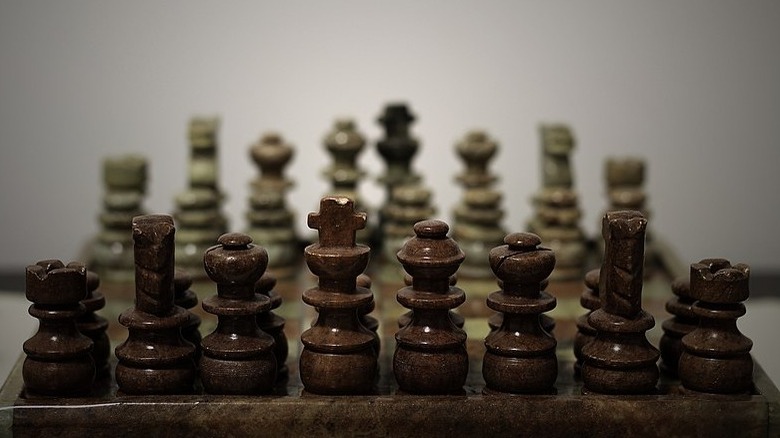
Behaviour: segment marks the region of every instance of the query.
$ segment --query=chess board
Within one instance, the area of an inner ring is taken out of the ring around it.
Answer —
[[[572,348],[573,319],[585,311],[576,305],[582,286],[580,282],[552,282],[548,288],[558,299],[555,334],[558,341],[559,372],[553,395],[484,395],[481,370],[488,313],[482,305],[485,295],[496,288],[494,280],[461,280],[458,284],[470,296],[461,311],[466,318],[470,372],[461,395],[431,396],[400,394],[391,369],[398,315],[404,310],[395,302],[395,292],[403,284],[400,266],[378,262],[369,267],[377,304],[375,314],[380,321],[381,347],[375,393],[361,396],[319,396],[305,393],[298,374],[298,356],[301,350],[300,333],[311,324],[316,312],[301,302],[301,291],[315,284],[317,279],[304,268],[294,277],[278,282],[276,290],[285,300],[277,312],[286,319],[286,332],[290,349],[288,379],[277,384],[272,394],[259,396],[222,396],[205,394],[198,385],[192,395],[132,396],[118,394],[113,374],[98,380],[89,395],[73,398],[28,398],[24,395],[21,356],[0,393],[2,432],[18,436],[259,436],[345,435],[380,436],[481,436],[504,435],[577,436],[775,436],[780,434],[780,393],[758,363],[754,368],[752,393],[738,396],[709,396],[684,394],[678,381],[662,373],[657,394],[629,396],[582,395],[582,383],[574,376]],[[647,334],[652,344],[658,345],[660,321],[669,316],[663,313],[663,303],[669,296],[669,281],[679,273],[668,267],[678,263],[670,252],[661,251],[660,264],[649,270],[652,274],[645,282],[645,307],[656,316],[656,328]],[[107,285],[103,290],[111,304],[104,311],[111,320],[114,310],[127,305],[129,286]],[[194,285],[200,299],[215,293],[214,284],[204,280]],[[120,343],[124,334],[113,318],[112,344]],[[205,318],[201,330],[204,334],[212,331],[214,321]]]

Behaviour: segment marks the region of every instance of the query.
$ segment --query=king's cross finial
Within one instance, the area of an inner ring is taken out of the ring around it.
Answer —
[[[319,234],[319,242],[321,246],[354,246],[356,242],[356,231],[364,228],[366,223],[366,214],[362,212],[358,213],[354,212],[354,205],[353,201],[345,197],[326,197],[321,200],[319,212],[309,214],[307,223],[310,228],[318,230]]]

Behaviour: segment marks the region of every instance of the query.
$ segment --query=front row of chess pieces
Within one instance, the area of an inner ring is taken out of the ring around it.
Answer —
[[[286,342],[283,321],[270,311],[280,303],[272,290],[275,282],[263,274],[268,263],[268,253],[243,233],[226,233],[203,255],[205,271],[217,285],[217,294],[202,303],[204,310],[219,317],[215,331],[199,340],[196,317],[176,303],[193,306],[187,278],[177,277],[174,270],[174,226],[170,216],[146,215],[132,220],[137,289],[135,306],[121,314],[119,322],[129,329],[128,339],[116,348],[117,364],[115,374],[119,394],[191,394],[198,378],[207,394],[264,394],[285,378]],[[638,211],[607,212],[602,227],[606,252],[601,270],[588,273],[582,303],[592,311],[578,321],[579,332],[575,343],[576,367],[585,394],[657,394],[661,352],[664,370],[679,375],[683,393],[740,394],[752,391],[751,342],[736,329],[736,319],[746,312],[741,302],[748,297],[749,268],[720,259],[708,259],[692,265],[690,282],[676,281],[669,311],[676,316],[664,324],[665,333],[660,352],[644,336],[655,320],[641,308],[643,257],[646,220]],[[341,196],[322,199],[319,212],[310,214],[308,224],[319,231],[319,242],[305,248],[305,258],[310,269],[319,279],[318,285],[304,292],[302,301],[318,310],[317,320],[301,335],[300,376],[306,394],[330,395],[373,394],[378,376],[379,339],[367,314],[374,304],[369,281],[362,273],[369,261],[369,247],[356,243],[355,233],[365,225],[366,213],[355,213],[353,202]],[[449,225],[436,219],[415,223],[414,235],[396,255],[410,277],[409,285],[396,293],[398,302],[411,311],[397,333],[392,368],[401,394],[463,394],[469,367],[465,333],[450,312],[465,301],[465,293],[452,280],[465,256],[455,241],[447,236]],[[533,233],[511,233],[489,253],[489,262],[501,288],[487,297],[487,305],[501,315],[498,326],[485,338],[486,352],[483,359],[484,394],[554,394],[558,371],[556,343],[543,314],[555,308],[556,300],[542,288],[556,263],[555,254]],[[105,321],[93,314],[105,301],[97,290],[98,280],[80,264],[47,260],[27,268],[27,296],[33,303],[29,313],[40,320],[40,330],[24,344],[23,376],[26,396],[67,396],[88,393],[95,375],[109,376]]]

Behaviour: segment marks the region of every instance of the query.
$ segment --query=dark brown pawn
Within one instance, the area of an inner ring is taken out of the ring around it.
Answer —
[[[397,255],[404,268],[412,277],[412,285],[399,290],[396,299],[403,306],[413,311],[410,323],[399,330],[396,335],[396,348],[393,360],[393,370],[401,392],[418,394],[453,394],[462,393],[468,370],[468,357],[465,346],[467,337],[466,332],[454,325],[448,311],[460,305],[465,301],[465,294],[461,289],[450,285],[450,277],[455,273],[465,257],[455,241],[447,237],[449,226],[440,220],[427,220],[415,223],[414,230],[416,236],[407,241]]]
[[[201,322],[201,318],[197,315],[189,310],[195,307],[198,303],[198,298],[196,293],[189,288],[192,286],[192,278],[186,270],[180,269],[176,269],[174,273],[174,304],[188,310],[189,318],[187,323],[181,329],[182,337],[195,346],[194,359],[197,360],[201,357],[201,349],[200,345],[201,339],[201,335],[199,329]]]
[[[134,248],[136,297],[134,306],[121,314],[118,321],[129,330],[127,340],[116,348],[115,353],[118,359],[115,375],[120,392],[126,394],[180,394],[192,392],[196,371],[193,356],[195,347],[181,336],[181,329],[190,319],[186,310],[174,304],[174,238],[175,230],[172,217],[165,215],[146,215],[134,217],[132,225]]]
[[[87,295],[86,270],[83,264],[72,262],[66,266],[58,260],[44,260],[26,268],[26,298],[33,303],[29,309],[29,314],[40,320],[39,328],[35,335],[23,344],[23,350],[27,356],[24,362],[22,372],[26,394],[30,396],[39,395],[62,396],[80,395],[89,392],[95,377],[95,365],[91,354],[93,347],[93,341],[79,332],[76,325],[76,319],[85,313],[85,306],[79,302]]]
[[[218,316],[218,323],[214,332],[204,337],[201,342],[202,354],[200,361],[201,380],[205,391],[212,394],[253,394],[270,392],[276,380],[277,363],[273,353],[274,339],[258,327],[256,316],[271,309],[271,302],[268,296],[254,293],[255,283],[260,279],[268,264],[268,256],[265,249],[252,243],[251,236],[239,233],[227,233],[219,237],[218,244],[207,249],[203,257],[204,268],[209,278],[217,284],[217,295],[204,299],[202,306],[205,311]]]
[[[542,290],[540,284],[554,270],[555,256],[552,250],[540,247],[541,241],[537,235],[529,233],[513,233],[506,236],[503,245],[492,249],[489,254],[489,262],[494,273],[501,281],[501,290],[490,294],[487,299],[488,307],[503,314],[502,325],[485,339],[486,352],[484,356],[482,373],[486,384],[484,393],[553,393],[557,374],[556,340],[541,327],[540,315],[555,308],[556,299]]]
[[[358,309],[358,316],[362,325],[373,333],[375,339],[374,346],[375,353],[379,356],[381,344],[378,332],[379,324],[378,319],[369,314],[374,311],[376,307],[375,301],[373,301],[369,304]],[[372,285],[372,279],[366,274],[360,274],[356,280],[356,286],[370,290]]]
[[[457,327],[463,329],[465,322],[465,318],[461,315],[453,311],[449,311],[448,313],[452,321]],[[409,311],[401,315],[398,320],[398,329],[403,328],[411,322],[413,311]],[[407,274],[404,277],[404,282],[406,286],[412,286],[412,277]],[[457,275],[452,275],[450,278],[449,285],[454,287],[457,283]]]
[[[666,304],[666,310],[674,316],[664,321],[662,327],[664,333],[660,340],[659,346],[662,362],[662,370],[673,376],[677,375],[678,364],[682,351],[681,339],[686,335],[697,328],[699,319],[694,313],[692,307],[695,301],[690,295],[690,284],[688,278],[681,278],[672,282],[671,288],[674,295]]]
[[[94,346],[91,354],[95,363],[97,376],[107,376],[111,370],[108,361],[110,354],[110,342],[106,332],[109,323],[107,319],[96,314],[95,312],[105,307],[106,301],[102,293],[97,290],[99,286],[100,282],[98,274],[92,271],[87,271],[87,282],[86,280],[87,291],[86,298],[81,301],[87,311],[75,321],[79,331],[93,341]]]
[[[555,319],[543,313],[540,317],[540,322],[544,330],[552,336],[556,324]],[[491,332],[497,330],[503,324],[503,314],[499,312],[496,312],[488,318],[488,324]],[[549,279],[545,279],[540,286],[542,291],[545,291],[549,283]],[[502,288],[502,281],[497,279],[498,286]]]
[[[355,213],[353,201],[344,197],[326,197],[321,200],[319,213],[309,213],[308,224],[310,228],[319,230],[319,241],[305,248],[305,260],[312,273],[319,277],[318,286],[305,291],[302,298],[305,303],[316,308],[319,314],[315,324],[300,336],[304,347],[300,357],[300,377],[306,391],[310,393],[333,395],[364,394],[372,392],[377,370],[377,357],[374,348],[375,339],[372,333],[361,324],[358,318],[358,309],[370,304],[373,298],[370,290],[356,285],[357,278],[367,266],[370,255],[369,246],[356,245],[355,235],[357,230],[365,227],[366,213]]]
[[[698,301],[693,305],[693,313],[699,317],[699,327],[681,339],[683,349],[679,363],[678,371],[683,387],[689,391],[716,394],[738,394],[750,392],[752,388],[753,363],[750,353],[753,342],[739,331],[736,324],[737,319],[745,314],[746,310],[742,302],[749,297],[749,267],[744,264],[731,265],[727,259],[707,259],[691,265],[690,286],[690,296]]]
[[[590,315],[601,306],[599,295],[599,269],[595,269],[586,273],[584,281],[585,287],[580,298],[580,303],[582,307],[590,311],[578,317],[576,321],[577,331],[574,340],[573,349],[576,360],[574,367],[576,377],[580,375],[583,360],[582,353],[582,348],[596,337],[596,330],[592,327],[588,321]]]
[[[270,310],[258,314],[256,318],[258,326],[261,330],[270,335],[274,340],[274,350],[273,350],[277,365],[277,381],[285,380],[288,376],[289,371],[286,363],[289,352],[288,341],[284,332],[285,320],[271,310],[279,308],[282,304],[282,297],[273,290],[277,281],[275,277],[269,273],[265,273],[255,284],[255,293],[261,294],[267,296],[270,300],[271,305]]]
[[[622,394],[655,394],[659,375],[656,363],[660,354],[646,339],[645,332],[654,326],[654,318],[641,308],[644,256],[644,245],[647,222],[639,211],[618,211],[605,213],[602,224],[602,234],[605,241],[605,254],[599,277],[599,289],[601,308],[592,312],[587,321],[597,331],[596,338],[582,348],[583,365],[581,369],[584,386],[582,393]]]

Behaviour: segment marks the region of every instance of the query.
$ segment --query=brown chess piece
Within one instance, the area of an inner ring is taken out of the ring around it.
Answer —
[[[255,283],[260,279],[268,264],[268,253],[261,247],[253,244],[250,236],[239,233],[227,233],[219,237],[217,245],[211,247],[204,253],[203,262],[207,274],[217,285],[217,295],[204,299],[202,306],[205,311],[218,316],[218,324],[214,332],[204,337],[201,342],[202,352],[200,363],[201,380],[205,391],[212,394],[253,394],[270,392],[276,379],[277,364],[273,353],[274,341],[272,337],[259,329],[256,319],[258,314],[269,311],[272,304],[268,296],[254,293]]]
[[[587,321],[597,331],[596,338],[582,348],[583,365],[581,369],[584,386],[583,393],[619,394],[644,394],[655,393],[659,375],[656,363],[659,357],[659,351],[647,342],[645,332],[654,326],[654,318],[641,308],[644,256],[644,238],[647,222],[639,211],[618,211],[605,213],[602,224],[602,234],[605,241],[605,252],[599,280],[599,292],[601,299],[601,308],[592,312]]]
[[[197,360],[201,357],[201,350],[200,343],[202,338],[199,329],[201,322],[201,318],[190,310],[198,304],[198,298],[196,293],[189,288],[192,286],[192,278],[186,269],[176,269],[174,273],[174,304],[188,310],[189,317],[187,322],[181,329],[181,333],[183,338],[195,346],[194,359]]]
[[[272,275],[266,272],[255,284],[255,293],[261,294],[267,296],[270,300],[271,306],[269,310],[258,314],[256,318],[258,326],[261,330],[270,335],[274,340],[274,350],[273,350],[277,365],[277,381],[282,381],[287,379],[289,370],[286,363],[289,352],[289,348],[287,338],[284,332],[285,323],[285,319],[273,312],[273,310],[279,308],[282,304],[282,296],[273,290],[277,282],[276,278]]]
[[[85,307],[85,313],[76,320],[77,329],[83,334],[91,339],[94,345],[92,352],[92,356],[94,360],[97,374],[99,376],[107,376],[110,372],[110,367],[108,361],[110,354],[110,342],[106,332],[109,324],[107,319],[95,313],[97,311],[105,307],[106,299],[98,289],[100,282],[98,274],[92,271],[87,271],[86,277],[87,295],[81,302]]]
[[[132,226],[134,245],[136,299],[134,307],[127,310],[120,315],[119,322],[129,329],[128,339],[114,350],[119,362],[116,368],[116,380],[121,394],[178,394],[191,393],[196,375],[195,364],[193,357],[195,347],[181,336],[181,329],[189,320],[189,312],[174,304],[174,221],[169,215],[146,215],[134,217]]]
[[[542,241],[537,235],[529,233],[511,233],[504,238],[504,245],[493,248],[489,254],[489,262],[494,273],[501,281],[501,290],[490,294],[487,299],[488,307],[503,314],[502,326],[490,333],[485,340],[486,352],[484,356],[482,373],[486,383],[484,393],[519,393],[534,394],[554,392],[554,385],[557,375],[556,339],[542,329],[540,315],[555,308],[556,298],[541,290],[541,282],[550,275],[555,265],[555,256],[552,250],[540,246]]]
[[[552,336],[556,323],[555,319],[543,313],[540,317],[540,322],[544,330]],[[488,324],[491,332],[497,330],[503,324],[503,314],[500,312],[496,312],[488,318]],[[549,284],[549,279],[546,279],[541,282],[540,286],[542,291],[546,291],[546,289]],[[499,278],[497,281],[499,287],[502,287],[502,282]]]
[[[368,289],[356,285],[358,275],[367,267],[371,251],[368,246],[356,244],[356,231],[365,227],[366,213],[355,213],[353,200],[343,197],[326,197],[321,200],[319,212],[308,214],[308,227],[319,230],[319,241],[305,248],[305,257],[308,267],[319,279],[318,286],[305,291],[302,298],[305,303],[316,308],[319,314],[315,324],[301,335],[303,350],[300,357],[300,376],[306,392],[327,395],[365,394],[372,392],[377,370],[377,358],[374,349],[375,338],[372,333],[361,324],[358,318],[358,310],[371,303],[373,296]]]
[[[452,321],[458,328],[463,329],[465,322],[465,318],[461,315],[451,310],[448,313]],[[399,316],[398,323],[398,329],[403,328],[411,322],[413,311],[411,310]],[[404,284],[407,286],[412,286],[412,277],[407,274],[404,277]],[[457,283],[457,275],[452,275],[449,280],[449,285],[454,287]]]
[[[580,303],[583,308],[588,309],[588,312],[578,317],[576,321],[577,331],[574,340],[573,349],[576,360],[574,367],[575,376],[580,376],[583,359],[582,354],[582,348],[589,343],[595,338],[597,331],[589,324],[588,319],[592,312],[600,308],[601,304],[599,296],[599,269],[594,269],[586,273],[584,281],[585,287],[580,298]]]
[[[671,288],[674,295],[666,304],[666,310],[674,316],[664,321],[662,327],[664,334],[660,340],[659,346],[662,362],[662,370],[671,375],[676,376],[682,348],[681,339],[686,335],[697,328],[699,320],[692,308],[695,301],[690,295],[690,284],[688,278],[681,278],[672,282]]]
[[[465,294],[461,289],[450,285],[450,277],[455,273],[465,257],[455,241],[447,237],[448,225],[440,220],[427,220],[416,223],[414,229],[416,236],[409,240],[398,253],[397,258],[412,278],[412,286],[400,289],[397,294],[397,301],[405,307],[413,310],[411,321],[396,333],[396,348],[393,360],[393,370],[401,392],[419,394],[452,394],[462,393],[469,366],[465,345],[467,337],[465,332],[454,325],[448,312],[465,301]]]
[[[737,319],[745,314],[746,310],[742,302],[749,297],[749,267],[744,264],[732,264],[726,259],[706,259],[691,265],[690,284],[690,297],[697,300],[693,307],[693,314],[699,317],[699,324],[696,329],[682,338],[682,351],[678,367],[678,371],[682,385],[687,391],[714,394],[739,394],[751,392],[752,387],[753,362],[750,353],[753,342],[739,331],[736,324]]]
[[[26,356],[22,370],[26,395],[70,396],[88,393],[95,378],[95,364],[91,355],[93,344],[91,339],[83,335],[77,330],[76,319],[85,313],[85,307],[81,302],[87,294],[86,268],[82,264],[72,262],[66,266],[58,260],[44,260],[26,268],[26,298],[33,303],[29,309],[29,314],[40,320],[38,331],[22,345]]]
[[[360,321],[363,326],[373,333],[375,340],[374,345],[374,349],[377,355],[380,353],[381,341],[378,333],[379,325],[379,320],[369,314],[374,311],[376,307],[376,303],[373,299],[369,304],[358,309],[358,316]],[[372,285],[372,279],[366,274],[360,274],[356,280],[356,286],[371,290]]]

